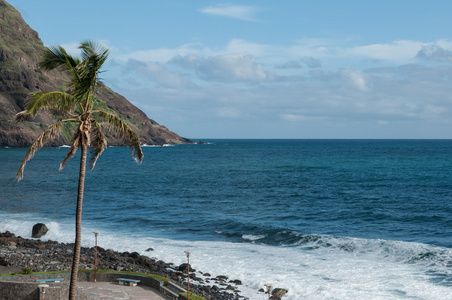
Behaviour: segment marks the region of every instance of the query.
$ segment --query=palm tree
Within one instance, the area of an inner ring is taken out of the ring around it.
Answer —
[[[107,124],[123,138],[126,145],[130,147],[133,156],[136,162],[140,163],[144,157],[137,134],[122,120],[117,116],[111,113],[95,109],[94,102],[94,93],[100,82],[99,76],[101,67],[108,57],[108,50],[96,43],[89,41],[80,43],[81,59],[71,56],[62,46],[47,47],[38,65],[42,70],[56,70],[65,71],[68,75],[68,91],[38,92],[31,95],[26,109],[15,116],[18,121],[34,116],[42,109],[55,109],[67,117],[51,125],[40,134],[28,150],[22,162],[16,177],[18,181],[22,180],[25,165],[46,142],[58,137],[65,123],[76,123],[77,127],[72,137],[70,148],[66,156],[60,164],[60,171],[64,168],[67,161],[74,156],[79,147],[81,152],[76,211],[76,231],[69,295],[69,300],[75,300],[76,294],[77,278],[80,258],[82,205],[83,201],[85,176],[88,148],[90,148],[90,168],[93,169],[98,158],[107,146],[106,138],[102,130],[101,124]]]

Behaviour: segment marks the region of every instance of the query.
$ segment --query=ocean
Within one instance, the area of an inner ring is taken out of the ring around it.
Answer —
[[[95,169],[87,172],[83,213],[82,246],[94,246],[94,231],[99,231],[98,244],[104,248],[138,253],[177,264],[186,263],[185,250],[191,251],[190,262],[193,268],[216,276],[225,275],[242,281],[241,294],[251,299],[267,299],[266,295],[257,291],[267,283],[290,290],[284,299],[452,299],[452,140],[204,140],[208,144],[168,145],[161,147],[144,147],[144,162],[138,165],[133,160],[127,147],[109,147],[100,157]],[[30,237],[32,225],[39,222],[46,223],[50,230],[43,238],[69,243],[74,241],[74,224],[78,171],[77,156],[68,163],[64,170],[58,171],[60,161],[64,158],[68,147],[41,149],[26,166],[23,180],[18,183],[13,180],[27,149],[0,148],[0,232],[8,230],[24,237]]]

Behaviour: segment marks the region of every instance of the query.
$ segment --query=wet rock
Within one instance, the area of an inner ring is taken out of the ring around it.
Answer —
[[[217,280],[224,281],[228,279],[228,277],[223,275],[220,275],[216,277]]]
[[[287,293],[288,291],[288,290],[280,288],[275,288],[272,292],[272,294],[271,299],[274,300],[281,300],[281,297]]]
[[[146,266],[151,267],[154,265],[154,261],[149,258],[150,257],[144,256],[142,256],[138,258],[138,263],[142,264]]]
[[[180,266],[176,269],[181,272],[187,273],[187,269],[189,266],[190,270],[190,271],[194,272],[196,270],[192,269],[191,265],[187,264],[188,263],[184,263],[180,265],[178,265]]]
[[[38,223],[34,225],[32,229],[32,237],[35,238],[39,238],[44,235],[48,232],[48,229],[46,225],[42,223]]]

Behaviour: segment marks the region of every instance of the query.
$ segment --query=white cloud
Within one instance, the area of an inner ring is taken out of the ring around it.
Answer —
[[[251,54],[258,57],[263,56],[268,56],[273,54],[275,46],[271,46],[262,44],[254,43],[247,41],[239,39],[232,39],[226,46],[222,52],[226,54],[235,53],[246,53]]]
[[[252,6],[236,5],[224,4],[220,4],[215,6],[211,6],[200,9],[201,12],[207,14],[223,16],[248,21],[256,21],[254,16],[257,11],[259,11],[259,8]]]
[[[371,59],[383,60],[396,62],[401,63],[408,61],[415,57],[425,44],[421,42],[408,40],[401,40],[399,41],[395,41],[390,44],[375,44],[355,47],[350,49],[349,52],[350,55],[357,55],[367,57]]]
[[[280,114],[280,118],[284,120],[293,122],[300,121],[322,121],[326,119],[326,117],[311,116],[307,116],[302,114],[286,114],[282,113],[284,114]]]
[[[230,54],[228,55],[222,55],[206,58],[199,61],[196,69],[199,76],[205,80],[210,81],[237,82],[262,82],[274,80],[275,76],[269,72],[261,65],[256,62],[254,56],[247,54]]]
[[[431,60],[440,61],[452,61],[452,51],[448,50],[445,49],[436,44],[430,44],[422,47],[422,49],[417,53],[416,58]]]
[[[239,137],[244,136],[237,126],[244,126],[249,137],[255,137],[264,130],[269,137],[277,137],[282,132],[289,137],[329,137],[356,138],[377,137],[373,135],[382,125],[385,131],[379,133],[378,137],[429,137],[420,135],[418,130],[435,123],[441,126],[449,126],[452,112],[452,87],[447,80],[436,80],[444,74],[452,74],[452,65],[448,69],[417,66],[408,68],[388,67],[384,69],[384,76],[376,69],[360,71],[352,68],[346,68],[333,72],[318,72],[305,80],[296,83],[280,82],[262,83],[258,85],[241,83],[240,85],[218,83],[206,86],[162,88],[150,85],[142,87],[142,93],[120,91],[130,99],[136,99],[140,107],[147,105],[160,108],[158,113],[153,110],[144,110],[151,118],[155,116],[165,120],[164,124],[177,132],[191,132],[192,136],[196,134],[188,129],[193,127],[192,120],[197,120],[196,124],[202,124],[202,128],[209,128],[209,132],[217,132],[220,136],[226,126]],[[176,116],[182,116],[183,120],[176,120]],[[160,69],[154,66],[154,73]],[[178,127],[172,124],[186,124]]]
[[[203,56],[204,55],[213,55],[215,52],[208,48],[202,46],[198,44],[184,44],[177,48],[167,48],[151,49],[140,51],[136,51],[123,54],[116,54],[112,59],[124,62],[132,59],[146,62],[151,61],[156,62],[165,63],[171,60],[176,56],[197,55]]]
[[[367,91],[368,89],[367,83],[366,81],[366,77],[365,73],[362,72],[349,67],[345,68],[343,68],[340,72],[341,76],[347,80],[353,87],[361,91]]]
[[[194,70],[199,77],[206,81],[239,82],[263,82],[275,80],[275,76],[268,71],[261,65],[256,62],[255,57],[249,54],[228,54],[204,58],[194,55],[182,56],[178,56],[172,59],[170,63],[184,68]]]
[[[291,60],[281,64],[280,64],[275,67],[282,69],[300,69],[306,67],[314,69],[317,68],[321,68],[321,61],[312,57],[303,57],[297,60]]]
[[[190,54],[185,56],[179,55],[176,56],[169,61],[169,63],[174,64],[187,69],[196,69],[199,65],[199,64],[202,59],[202,58],[198,56],[193,54]]]
[[[450,124],[449,116],[452,112],[452,64],[447,60],[451,46],[445,42],[425,43],[413,41],[402,41],[386,44],[376,44],[352,48],[334,46],[318,41],[298,42],[291,46],[259,44],[233,38],[224,48],[215,50],[199,45],[186,45],[173,49],[164,49],[158,61],[147,55],[158,53],[150,51],[139,60],[118,60],[120,66],[129,68],[128,77],[139,81],[140,85],[121,92],[137,102],[152,118],[158,108],[158,115],[172,130],[183,131],[193,126],[190,122],[195,119],[213,132],[222,131],[225,126],[236,126],[239,122],[251,132],[254,125],[256,132],[278,128],[279,132],[284,131],[280,126],[287,126],[285,132],[293,132],[293,137],[309,137],[311,126],[326,128],[332,137],[367,137],[353,135],[353,132],[366,132],[364,128],[373,129],[383,126],[388,134],[379,137],[406,137],[403,132],[421,124]],[[183,124],[176,116],[187,121],[186,125],[180,129],[172,125],[171,120],[178,124]],[[376,60],[366,69],[362,64],[363,58]],[[414,59],[418,53],[423,53],[423,59]],[[322,45],[326,45],[324,51],[316,52]],[[436,61],[431,64],[427,59]],[[377,53],[387,51],[395,53]]]
[[[153,81],[162,86],[169,87],[175,87],[190,86],[194,84],[186,77],[177,72],[170,72],[166,67],[161,64],[153,62],[143,62],[135,60],[129,60],[126,65],[126,70],[142,77],[147,78],[148,81]],[[142,81],[144,78],[138,78]]]

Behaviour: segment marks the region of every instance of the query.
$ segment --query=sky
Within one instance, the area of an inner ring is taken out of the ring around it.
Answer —
[[[182,136],[194,139],[223,138],[391,139],[452,138],[452,8],[452,0],[382,0],[376,1],[340,0],[231,1],[199,0],[76,0],[5,0],[19,11],[24,19],[39,35],[45,46],[60,45],[78,55],[77,47],[84,39],[98,41],[111,50],[102,75],[103,82],[145,112],[147,116]]]

